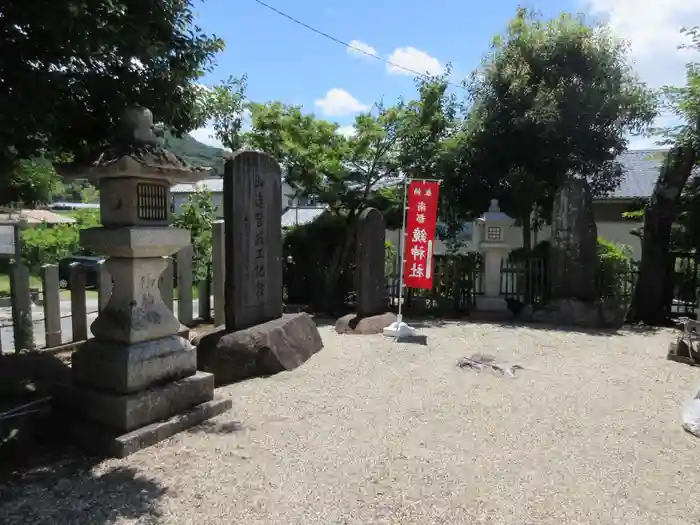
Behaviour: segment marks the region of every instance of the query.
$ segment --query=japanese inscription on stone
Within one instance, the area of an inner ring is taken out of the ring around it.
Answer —
[[[226,324],[228,329],[243,329],[281,316],[282,306],[281,173],[276,161],[267,155],[258,152],[242,151],[226,162],[224,185],[224,220],[226,260],[225,297]]]

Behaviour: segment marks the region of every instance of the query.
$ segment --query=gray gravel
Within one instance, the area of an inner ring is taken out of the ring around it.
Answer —
[[[613,524],[696,524],[700,521],[699,464],[700,440],[682,431],[678,406],[692,395],[700,378],[700,370],[664,360],[672,333],[605,335],[480,324],[455,324],[420,329],[428,338],[428,346],[397,344],[381,336],[338,336],[325,326],[321,331],[327,347],[299,370],[222,388],[219,394],[232,397],[234,409],[209,423],[124,460],[111,460],[85,470],[68,463],[59,473],[35,473],[34,478],[6,493],[0,504],[0,524],[234,524],[324,525],[347,524]],[[455,367],[457,359],[482,351],[524,367],[515,378]]]

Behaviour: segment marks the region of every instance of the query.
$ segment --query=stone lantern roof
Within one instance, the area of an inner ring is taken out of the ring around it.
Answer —
[[[208,177],[212,169],[208,167],[191,167],[185,160],[162,146],[159,139],[163,131],[154,125],[152,112],[144,107],[135,106],[126,109],[119,122],[115,144],[101,151],[95,160],[85,167],[73,167],[72,171],[78,171],[92,180],[131,177],[163,180],[171,184],[186,182],[195,182]]]
[[[505,213],[501,211],[497,199],[492,199],[488,210],[480,219],[486,222],[512,222],[513,219]]]

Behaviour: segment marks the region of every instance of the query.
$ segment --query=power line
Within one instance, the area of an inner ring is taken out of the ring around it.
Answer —
[[[357,47],[350,44],[325,32],[315,28],[280,10],[272,6],[261,0],[252,0],[260,5],[293,22],[315,33],[356,52],[378,60],[391,66],[413,74],[423,78],[431,78],[429,74],[419,72],[401,65]],[[446,84],[464,89],[464,86],[455,84],[446,80]]]

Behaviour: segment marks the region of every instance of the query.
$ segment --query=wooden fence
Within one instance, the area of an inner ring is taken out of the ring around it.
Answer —
[[[525,304],[531,304],[537,307],[544,305],[551,299],[551,284],[549,266],[546,260],[535,258],[520,261],[506,260],[501,261],[501,296],[517,300]],[[622,270],[618,270],[609,276],[601,269],[596,272],[595,285],[597,296],[601,298],[612,299],[628,304],[631,300],[638,273],[635,267]]]
[[[473,310],[478,295],[483,295],[483,261],[480,254],[475,252],[465,255],[434,255],[434,263],[433,286],[431,290],[405,289],[403,298],[405,310],[408,313],[458,316],[467,314]],[[396,261],[387,279],[387,295],[390,308],[397,309],[402,296],[399,289],[399,262]]]
[[[71,264],[68,277],[69,289],[62,289],[59,283],[59,265],[42,265],[40,273],[40,289],[32,288],[29,270],[24,264],[10,264],[10,306],[0,307],[0,312],[11,311],[9,316],[5,313],[0,313],[0,354],[24,349],[64,347],[68,349],[81,343],[89,337],[89,326],[106,304],[111,294],[112,281],[101,261],[95,266],[78,262]],[[188,246],[169,259],[160,281],[161,294],[166,305],[175,313],[182,324],[191,325],[196,318],[207,320],[211,319],[210,282],[203,282],[194,290],[192,279],[192,248]]]

